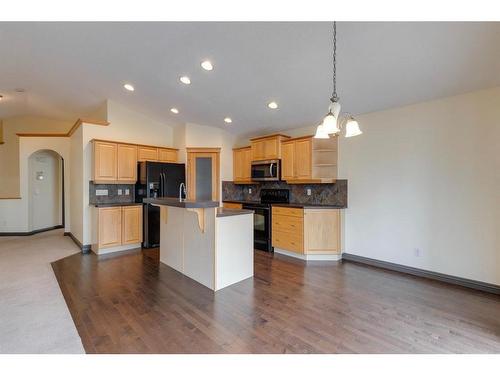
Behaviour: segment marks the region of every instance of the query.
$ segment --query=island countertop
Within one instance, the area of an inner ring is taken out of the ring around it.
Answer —
[[[161,198],[148,198],[143,200],[144,203],[150,203],[148,204],[167,206],[183,208],[214,208],[219,206],[219,201],[214,201],[188,200],[188,199],[180,201],[179,198],[169,197],[163,197]]]

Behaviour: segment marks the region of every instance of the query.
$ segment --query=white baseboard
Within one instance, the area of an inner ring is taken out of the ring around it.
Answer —
[[[108,248],[100,249],[96,249],[93,244],[92,247],[92,251],[98,255],[102,255],[116,252],[129,250],[134,249],[141,248],[141,243],[135,243],[137,244],[132,244],[124,245]]]
[[[274,252],[279,254],[288,256],[308,261],[338,261],[342,259],[342,254],[300,254],[282,249],[275,247]]]

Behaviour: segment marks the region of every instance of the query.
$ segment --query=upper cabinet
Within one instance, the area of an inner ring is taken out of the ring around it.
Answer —
[[[115,183],[117,180],[117,152],[118,146],[116,143],[100,141],[94,141],[93,146],[94,163],[93,174],[93,179],[95,183]]]
[[[250,146],[246,147],[238,148],[233,149],[233,181],[240,184],[251,183],[251,170],[252,154],[252,150]]]
[[[177,162],[178,158],[178,150],[176,149],[158,148],[158,161],[163,162]]]
[[[125,144],[117,144],[117,180],[121,183],[135,183],[137,179],[137,146],[133,145]]]
[[[92,179],[94,183],[111,184],[134,184],[137,180],[137,161],[145,161],[177,162],[177,149],[169,148],[163,148],[100,140],[93,140],[93,162]]]
[[[261,137],[251,139],[251,161],[267,160],[276,159],[281,159],[281,142],[289,138],[288,136],[280,134],[272,135]]]
[[[290,183],[311,183],[334,182],[337,177],[337,145],[338,137],[334,137],[327,139],[316,139],[310,136],[288,139],[282,142],[282,179]]]
[[[158,148],[154,147],[142,146],[138,146],[138,161],[158,161]]]

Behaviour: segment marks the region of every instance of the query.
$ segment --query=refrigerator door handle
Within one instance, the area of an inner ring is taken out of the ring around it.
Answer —
[[[159,183],[158,196],[161,197],[162,197],[163,185],[162,173],[160,173],[159,176]]]
[[[164,197],[165,195],[165,182],[164,175],[163,171],[160,175],[161,179],[161,196]]]

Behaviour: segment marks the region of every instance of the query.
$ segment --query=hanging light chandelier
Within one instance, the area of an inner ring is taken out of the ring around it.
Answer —
[[[315,138],[326,139],[330,137],[330,135],[339,135],[341,131],[345,128],[345,137],[353,137],[362,134],[358,123],[351,114],[340,114],[341,107],[336,89],[336,23],[334,20],[333,27],[333,92],[330,101],[329,110],[322,122],[317,128]]]

